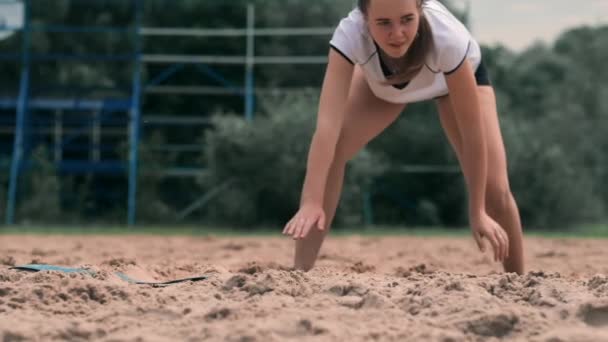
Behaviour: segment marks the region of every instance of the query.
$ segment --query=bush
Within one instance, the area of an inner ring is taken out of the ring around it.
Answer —
[[[205,158],[208,163],[209,175],[200,181],[209,190],[230,181],[234,183],[211,202],[206,211],[207,216],[212,222],[233,225],[284,224],[298,209],[305,171],[309,145],[315,127],[317,107],[317,94],[307,92],[278,99],[268,99],[262,105],[268,114],[260,115],[252,122],[247,122],[238,116],[218,113],[213,119],[215,129],[207,134],[205,141]],[[370,153],[364,152],[349,164],[343,192],[343,201],[336,218],[336,223],[340,223],[341,217],[348,218],[348,222],[362,222],[361,208],[363,190],[370,184],[372,177],[383,171],[381,160]]]
[[[171,165],[175,165],[176,161],[176,153],[161,153],[154,151],[154,147],[164,145],[167,139],[157,133],[151,135],[146,141],[141,143],[139,149],[139,174],[137,188],[137,218],[138,222],[152,224],[162,222],[174,222],[176,214],[176,209],[165,200],[161,188],[164,177],[164,171]],[[181,196],[175,194],[174,188],[167,197],[177,198]]]
[[[31,155],[24,172],[20,175],[18,193],[16,215],[18,221],[27,224],[58,224],[72,222],[77,222],[84,218],[86,210],[90,207],[91,203],[89,188],[90,178],[86,179],[82,182],[77,182],[75,177],[62,176],[58,171],[55,163],[46,147],[40,145]]]
[[[594,188],[595,178],[592,171],[584,165],[577,162],[577,156],[559,141],[554,141],[551,136],[537,135],[536,132],[542,132],[547,123],[543,121],[536,125],[528,122],[518,130],[508,124],[504,131],[505,137],[510,143],[510,171],[511,187],[519,206],[524,226],[536,228],[551,229],[567,228],[582,223],[598,221],[603,218],[603,203],[601,197]]]
[[[370,144],[370,149],[377,153],[383,153],[390,162],[390,171],[382,174],[376,181],[373,200],[376,224],[416,226],[439,225],[457,226],[466,223],[466,190],[461,173],[448,170],[437,172],[409,172],[402,167],[419,165],[443,167],[458,165],[457,159],[442,130],[435,106],[431,103],[422,103],[418,104],[410,104],[400,118],[380,136]]]
[[[45,224],[52,223],[57,223],[61,221],[62,213],[60,199],[61,186],[58,174],[55,166],[51,160],[50,155],[45,148],[41,147],[34,151],[31,157],[32,166],[31,171],[21,175],[20,182],[24,189],[19,193],[24,195],[17,208],[17,216],[22,220],[26,222],[37,222]]]

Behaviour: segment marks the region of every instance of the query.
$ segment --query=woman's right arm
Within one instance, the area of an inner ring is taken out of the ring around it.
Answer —
[[[308,158],[306,176],[302,192],[301,205],[311,203],[319,205],[323,204],[325,187],[329,169],[334,158],[335,151],[344,119],[346,102],[354,69],[353,65],[331,48],[329,55],[329,59],[320,97],[316,128],[310,146]]]
[[[329,170],[333,161],[345,114],[346,103],[355,66],[334,50],[330,48],[327,67],[321,91],[316,126],[309,150],[306,173],[302,193],[299,212],[288,222],[283,233],[299,238],[305,237],[309,230],[316,224],[319,229],[325,229],[325,214],[323,210],[324,194]]]

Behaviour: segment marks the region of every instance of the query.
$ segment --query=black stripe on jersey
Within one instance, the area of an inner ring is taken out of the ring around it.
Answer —
[[[427,68],[428,69],[433,73],[436,74],[440,73],[439,69],[438,71],[433,70],[426,62],[425,65]]]
[[[361,64],[364,65],[368,63],[372,58],[373,57],[379,52],[377,50],[371,54],[364,63]]]
[[[374,44],[376,48],[376,53],[378,53],[378,58],[383,74],[386,78],[388,78],[392,75],[389,69],[381,57],[381,56],[378,52],[380,49],[379,45],[374,41]],[[411,82],[407,82],[398,84],[391,85],[395,88],[401,90],[405,88]]]
[[[336,47],[334,45],[330,44],[330,47],[335,51],[338,53],[347,60],[350,64],[354,65],[355,63],[341,51]]]
[[[481,60],[479,65],[475,72],[475,76],[476,82],[478,86],[491,86],[492,84],[490,79],[486,68],[485,67],[485,63]],[[445,96],[449,95],[449,93],[445,94],[447,95],[442,95],[434,98],[434,99],[438,99]]]
[[[464,62],[467,57],[471,45],[471,41],[469,40],[464,56],[460,62],[453,70],[446,72],[444,72],[444,75],[449,75],[453,73],[457,70],[459,69],[459,68]]]

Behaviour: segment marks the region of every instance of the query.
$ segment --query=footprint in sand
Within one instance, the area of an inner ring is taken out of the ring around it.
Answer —
[[[11,266],[15,266],[16,262],[16,261],[13,256],[8,256],[1,259],[0,260],[0,264],[2,265]]]
[[[0,335],[2,341],[27,341],[31,339],[22,334],[14,332],[9,331],[5,331],[2,335]]]
[[[223,288],[223,289],[227,291],[231,290],[236,287],[241,288],[245,285],[247,281],[247,277],[243,275],[236,275],[234,276],[233,276],[224,283]]]
[[[93,332],[75,326],[71,327],[65,329],[65,330],[61,331],[55,335],[55,338],[63,340],[89,340],[94,337]]]
[[[222,249],[232,251],[241,251],[247,247],[243,244],[236,243],[232,242],[229,242],[221,247]]]
[[[390,301],[385,297],[377,293],[365,290],[365,294],[361,293],[362,291],[355,290],[341,289],[339,290],[335,289],[330,291],[340,296],[337,302],[339,305],[347,307],[354,309],[381,309],[392,305],[391,304]]]
[[[213,309],[205,315],[205,319],[209,321],[218,320],[222,320],[227,318],[233,314],[232,310],[228,308],[224,307],[221,308]]]
[[[608,293],[608,276],[604,276],[598,275],[592,278],[587,284],[588,289],[594,291],[596,291],[601,294],[602,293]]]
[[[395,269],[395,276],[399,277],[403,277],[407,278],[414,274],[418,274],[429,275],[435,273],[435,271],[427,266],[426,264],[419,264],[406,269],[400,266]]]
[[[580,306],[578,312],[578,316],[587,324],[594,327],[604,327],[608,326],[608,300],[602,300],[604,301],[584,304]]]
[[[496,315],[485,315],[482,317],[465,323],[465,330],[481,336],[502,338],[510,333],[518,322],[519,321],[518,317],[512,314],[500,314]]]
[[[238,272],[251,275],[262,273],[268,270],[272,270],[291,271],[292,269],[274,262],[264,263],[253,262],[249,262],[244,266],[238,269]]]
[[[368,272],[374,272],[375,270],[375,266],[366,264],[360,261],[358,262],[357,262],[349,268],[352,271],[360,274]]]
[[[102,262],[102,265],[108,265],[114,267],[120,267],[124,266],[137,265],[137,263],[134,259],[128,258],[113,258],[109,260]]]
[[[272,285],[272,281],[266,280],[265,278],[265,280],[257,282],[252,284],[248,284],[243,287],[243,290],[247,292],[250,296],[259,295],[263,295],[266,293],[271,292],[274,290],[274,286]]]
[[[377,293],[373,292],[370,292],[363,297],[363,301],[361,307],[364,309],[382,309],[391,305],[391,304],[387,298]]]
[[[12,288],[8,287],[0,287],[0,297],[4,297],[12,293]]]
[[[251,296],[258,295],[262,295],[269,292],[273,291],[275,286],[271,277],[267,277],[259,281],[253,282],[246,276],[238,274],[234,276],[227,280],[223,286],[224,291],[229,291],[235,288],[238,288],[243,291],[247,292]]]
[[[355,284],[339,284],[335,285],[328,289],[329,292],[334,294],[338,296],[346,296],[351,295],[362,296],[368,293],[370,289],[368,289],[363,286]]]
[[[562,252],[550,251],[546,251],[544,252],[536,253],[535,257],[536,256],[538,258],[546,258],[563,257],[567,257],[568,255],[569,254]]]
[[[327,328],[316,326],[309,320],[307,319],[302,319],[297,323],[296,330],[296,334],[300,336],[313,335],[320,335],[328,332]]]

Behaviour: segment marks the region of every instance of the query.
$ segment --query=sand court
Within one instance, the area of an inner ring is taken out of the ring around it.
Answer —
[[[499,265],[492,262],[490,254],[480,255],[470,237],[330,237],[323,247],[317,267],[307,273],[291,270],[293,247],[291,240],[280,237],[229,237],[87,236],[29,236],[0,236],[0,335],[4,341],[70,340],[133,341],[209,341],[280,341],[299,340],[322,341],[511,341],[608,341],[608,244],[607,240],[526,238],[526,275],[503,274]],[[29,263],[37,263],[87,268],[95,273],[27,272],[9,268]],[[132,284],[116,276],[119,271],[139,280],[155,282],[205,275],[204,280],[159,287]]]

